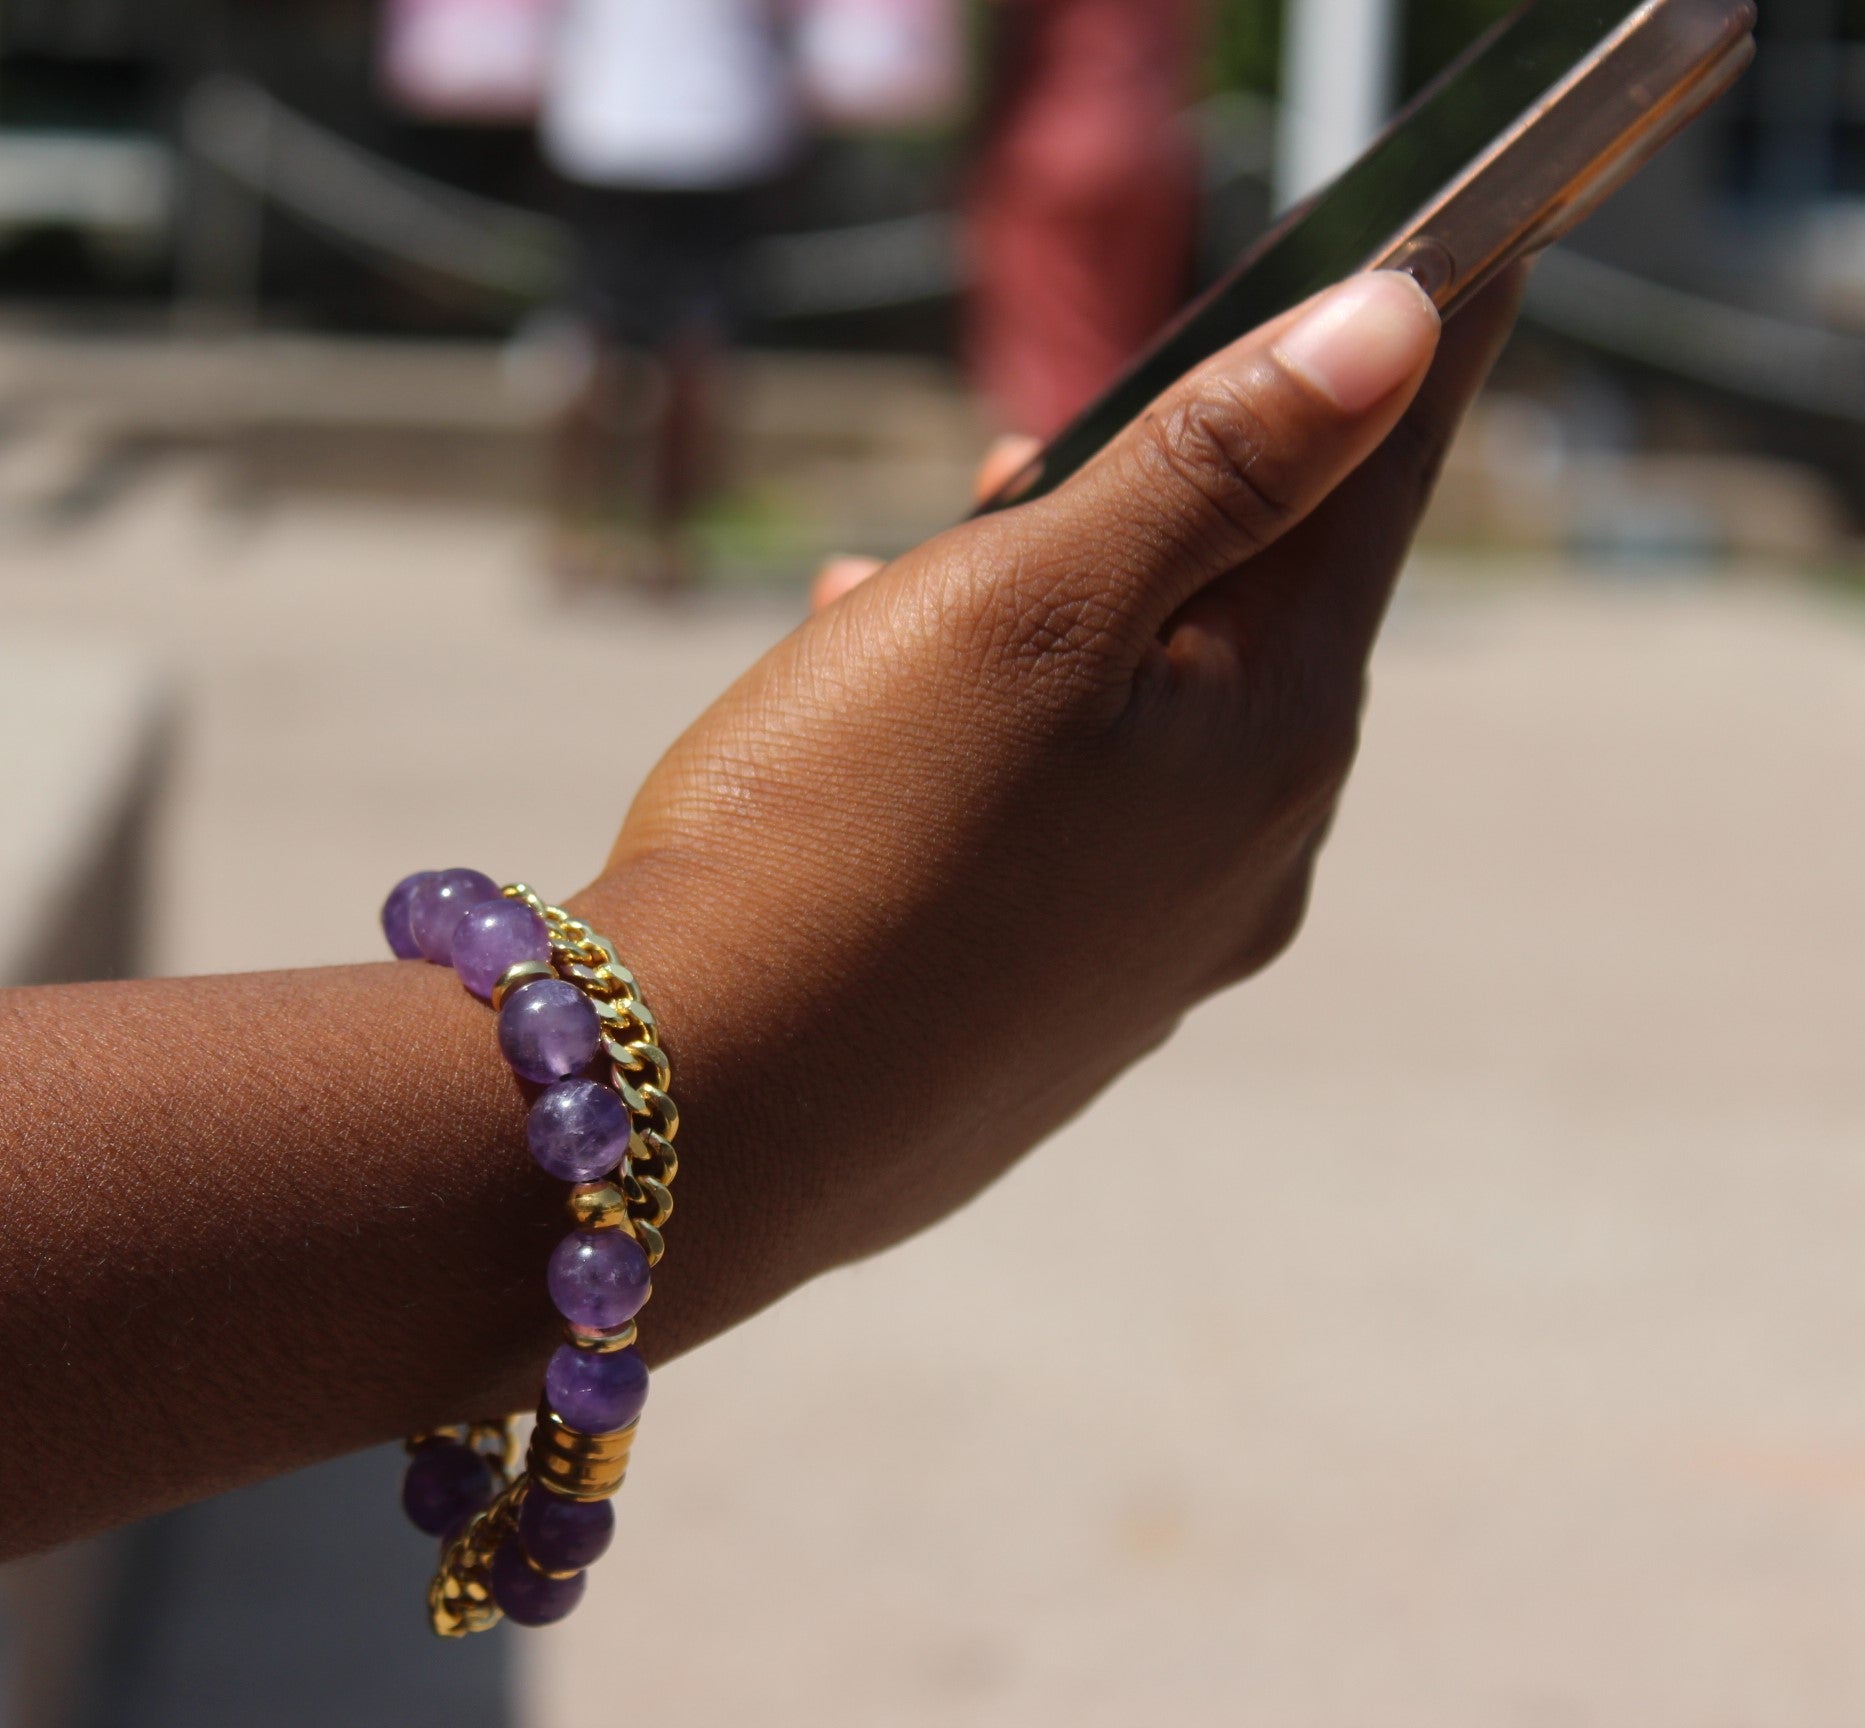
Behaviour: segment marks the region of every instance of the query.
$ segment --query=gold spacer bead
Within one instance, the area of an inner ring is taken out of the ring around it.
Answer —
[[[618,1228],[632,1232],[632,1224],[627,1211],[628,1201],[620,1186],[611,1178],[578,1183],[570,1189],[566,1201],[567,1211],[578,1228],[595,1229]]]
[[[565,1322],[564,1335],[569,1343],[578,1348],[601,1354],[617,1352],[633,1347],[638,1339],[635,1321],[631,1320],[614,1329],[600,1330],[580,1327],[571,1322]]]
[[[556,977],[555,971],[548,963],[537,961],[523,961],[505,970],[494,983],[491,1000],[494,1010],[502,1008],[505,999],[516,988],[535,980]]]
[[[611,1497],[623,1482],[638,1423],[609,1435],[589,1436],[570,1428],[544,1399],[540,1403],[527,1463],[530,1480],[574,1501],[592,1501]]]
[[[454,1424],[413,1434],[404,1441],[404,1451],[411,1455],[429,1444],[445,1441],[465,1443],[469,1438],[470,1430],[466,1424]]]
[[[573,1568],[557,1571],[551,1570],[541,1565],[528,1553],[521,1548],[520,1552],[527,1568],[542,1577],[554,1580],[562,1580],[577,1577],[583,1568]]]

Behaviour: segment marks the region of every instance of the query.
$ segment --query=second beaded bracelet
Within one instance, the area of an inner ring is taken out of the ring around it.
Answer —
[[[566,1203],[572,1228],[549,1257],[546,1284],[565,1325],[565,1341],[551,1357],[523,1471],[516,1471],[514,1419],[484,1418],[411,1438],[403,1507],[418,1528],[441,1539],[440,1562],[427,1596],[432,1626],[442,1636],[463,1636],[507,1619],[533,1627],[562,1619],[581,1601],[588,1566],[608,1548],[614,1527],[610,1498],[623,1482],[649,1374],[637,1351],[635,1316],[648,1298],[672,1204],[678,1112],[670,1095],[670,1066],[636,981],[608,940],[520,883],[501,888],[476,870],[457,869],[413,874],[396,885],[381,909],[384,933],[397,957],[451,965],[467,988],[497,1010],[499,1048],[517,1078],[539,1088],[526,1119],[527,1144],[540,1167],[571,1184]]]

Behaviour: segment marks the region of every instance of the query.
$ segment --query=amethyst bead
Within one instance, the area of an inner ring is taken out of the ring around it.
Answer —
[[[586,1586],[586,1574],[580,1571],[565,1579],[552,1579],[531,1566],[518,1542],[508,1539],[493,1555],[490,1581],[494,1600],[508,1619],[521,1626],[542,1626],[565,1618],[580,1602]]]
[[[600,1026],[590,1001],[577,987],[561,979],[541,979],[522,986],[505,998],[499,1015],[498,1032],[501,1049],[510,1067],[523,1079],[539,1083],[550,1083],[575,1073],[594,1059],[600,1044]]]
[[[616,1517],[610,1500],[580,1502],[567,1499],[534,1484],[521,1503],[517,1523],[520,1543],[537,1565],[551,1571],[568,1571],[589,1566],[609,1548]]]
[[[498,886],[479,871],[461,868],[431,872],[412,894],[410,913],[410,929],[422,955],[436,964],[450,964],[453,938],[460,920],[475,906],[499,896]]]
[[[594,1329],[614,1328],[633,1317],[647,1300],[651,1288],[650,1271],[645,1253],[636,1241],[620,1229],[574,1231],[561,1240],[549,1260],[547,1279],[550,1296],[559,1313],[574,1324]]]
[[[625,1428],[639,1416],[647,1399],[649,1376],[645,1364],[634,1349],[599,1353],[567,1344],[558,1347],[548,1364],[544,1383],[547,1401],[568,1426],[584,1434],[599,1435]]]
[[[592,1180],[616,1169],[626,1152],[631,1134],[631,1116],[613,1088],[585,1078],[570,1078],[556,1082],[541,1093],[531,1107],[526,1124],[528,1146],[536,1162],[547,1172],[571,1183]]]
[[[411,914],[414,895],[432,876],[433,872],[422,871],[406,876],[391,890],[381,909],[381,925],[390,949],[399,960],[421,958],[421,949],[411,928]]]
[[[468,910],[454,929],[451,946],[452,964],[468,990],[482,999],[489,999],[500,975],[511,966],[527,961],[548,962],[551,952],[548,930],[542,918],[521,901],[499,895]]]
[[[438,1441],[419,1447],[410,1458],[402,1483],[402,1504],[407,1517],[420,1530],[436,1537],[448,1532],[492,1500],[495,1484],[492,1470],[486,1459],[469,1447],[456,1442]]]

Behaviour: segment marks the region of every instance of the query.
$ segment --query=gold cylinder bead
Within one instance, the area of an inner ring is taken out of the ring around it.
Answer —
[[[590,1436],[568,1427],[545,1400],[541,1402],[526,1464],[532,1479],[566,1498],[583,1502],[605,1499],[617,1492],[625,1476],[637,1424],[608,1435]]]
[[[572,1322],[565,1322],[564,1335],[567,1341],[577,1348],[597,1353],[613,1353],[633,1347],[637,1339],[635,1322],[631,1320],[615,1328],[604,1330],[581,1327]]]
[[[452,1424],[410,1435],[404,1442],[404,1451],[411,1454],[431,1444],[439,1442],[467,1442],[471,1431],[466,1424]]]
[[[631,1230],[627,1197],[614,1179],[603,1179],[576,1184],[570,1189],[566,1202],[569,1215],[578,1227],[589,1229],[617,1228]]]

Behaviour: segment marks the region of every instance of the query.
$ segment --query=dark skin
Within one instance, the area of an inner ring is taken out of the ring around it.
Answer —
[[[1382,290],[1391,386],[1361,403],[1375,376],[1297,362],[1293,313],[1186,379],[1093,467],[1048,499],[950,531],[843,593],[755,666],[668,753],[637,796],[606,868],[570,905],[618,943],[662,1019],[683,1117],[678,1207],[642,1341],[655,1364],[706,1341],[817,1274],[889,1246],[962,1205],[1163,1037],[1196,1001],[1264,967],[1293,937],[1357,737],[1367,655],[1444,448],[1507,332],[1517,290],[1508,282],[1458,316],[1438,346],[1435,316]],[[21,1553],[449,1419],[532,1406],[555,1332],[540,1268],[563,1223],[561,1191],[523,1152],[524,1096],[496,1058],[490,1013],[441,968],[403,963],[231,977],[29,989],[0,993],[0,1413],[12,1441],[0,1554]]]

